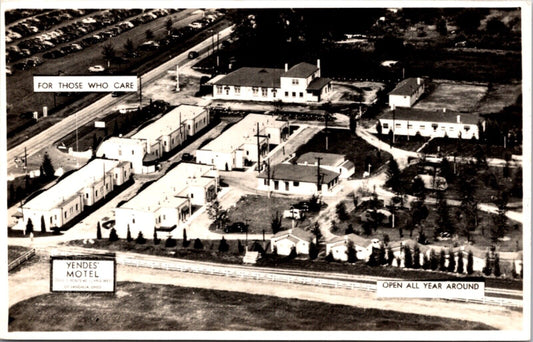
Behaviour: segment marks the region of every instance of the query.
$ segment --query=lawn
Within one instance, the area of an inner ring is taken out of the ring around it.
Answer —
[[[478,104],[483,98],[486,95],[488,87],[485,85],[461,83],[461,82],[442,81],[440,82],[434,82],[431,93],[419,100],[414,107],[418,109],[432,110],[441,110],[443,107],[450,111],[471,112],[476,108]]]
[[[493,113],[498,113],[502,111],[505,107],[510,106],[518,102],[516,101],[522,93],[522,88],[521,83],[517,82],[509,84],[493,84],[491,89],[490,87],[488,93],[481,101],[476,109],[478,112],[486,114]]]
[[[444,155],[452,156],[455,152],[457,156],[468,157],[473,157],[478,149],[478,146],[482,148],[488,158],[497,158],[504,159],[506,154],[522,155],[522,146],[507,146],[507,148],[497,145],[487,145],[476,140],[436,138],[430,141],[423,149],[421,152],[429,154],[436,154],[439,152]]]
[[[369,162],[372,166],[372,170],[376,170],[389,160],[391,156],[388,152],[381,151],[368,143],[360,137],[351,135],[350,130],[338,129],[328,129],[328,148],[326,151],[326,137],[325,130],[320,131],[305,144],[299,147],[295,153],[296,157],[308,152],[323,152],[341,154],[346,156],[346,159],[352,161],[355,167],[355,172],[353,177],[360,178],[367,168]]]
[[[8,263],[10,263],[15,260],[19,257],[23,255],[25,253],[31,250],[30,248],[19,246],[8,246]]]
[[[267,234],[272,234],[271,225],[272,218],[277,214],[282,215],[284,210],[290,209],[291,205],[302,200],[307,200],[311,197],[293,198],[274,196],[269,197],[257,195],[247,195],[240,198],[236,205],[228,209],[228,224],[235,222],[244,222],[249,224],[249,233],[262,233],[263,229]],[[317,215],[309,212],[304,220],[295,220],[295,227],[308,227],[310,224],[310,217]],[[283,229],[287,229],[292,228],[292,219],[283,218],[282,223]],[[216,230],[213,224],[209,229]]]
[[[423,137],[419,135],[417,136],[409,136],[411,137],[406,136],[396,135],[394,138],[394,142],[393,146],[400,149],[415,152],[419,150],[429,139],[428,137]],[[389,144],[392,142],[388,135],[384,135],[374,134],[377,138]]]
[[[490,330],[493,328],[482,323],[374,309],[366,309],[343,305],[335,305],[326,303],[225,291],[128,282],[118,282],[116,295],[98,294],[52,293],[39,296],[16,304],[9,309],[9,331],[121,331],[134,330],[139,331],[232,330],[389,330],[393,327],[400,330]],[[324,319],[325,313],[329,319]]]

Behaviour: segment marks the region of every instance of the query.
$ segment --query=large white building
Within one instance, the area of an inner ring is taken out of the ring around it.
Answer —
[[[289,130],[287,121],[277,121],[275,116],[255,114],[249,114],[202,148],[196,151],[196,162],[203,164],[212,165],[221,170],[241,169],[258,161],[258,127],[259,129],[259,153],[263,155],[268,151],[267,144],[280,144],[288,135]]]
[[[475,138],[479,140],[479,133],[478,124],[481,118],[476,114],[452,112],[446,110],[446,109],[434,111],[398,108],[385,114],[379,121],[381,128],[382,134],[388,134],[392,131],[394,135],[413,136],[419,134],[424,137],[443,137],[469,139]]]
[[[81,168],[61,179],[54,185],[22,205],[23,224],[25,228],[30,218],[36,231],[41,229],[41,217],[43,217],[46,231],[50,231],[55,228],[61,228],[77,216],[82,213],[86,206],[91,206],[105,198],[116,186],[120,186],[131,178],[131,164],[127,162],[121,162],[113,160],[94,159]]]
[[[218,183],[218,171],[214,170],[210,166],[188,163],[180,163],[161,178],[147,187],[130,200],[115,209],[115,228],[119,237],[126,237],[128,228],[135,239],[140,230],[145,237],[152,237],[154,229],[167,231],[171,231],[176,228],[182,227],[187,220],[191,216],[192,206],[203,206],[216,198]]]
[[[389,105],[391,109],[398,107],[411,107],[425,91],[425,82],[423,78],[417,77],[419,78],[408,78],[400,82],[389,94]]]
[[[99,147],[96,153],[96,156],[109,159],[126,160],[132,162],[135,173],[147,173],[155,171],[154,165],[164,153],[170,152],[182,144],[187,138],[195,135],[209,124],[210,118],[208,111],[203,107],[188,105],[180,105],[156,121],[141,129],[130,138],[121,138],[113,137],[103,142]]]
[[[320,62],[318,59],[316,65],[303,62],[295,65],[289,69],[286,63],[285,69],[245,67],[236,70],[225,76],[213,82],[213,97],[216,99],[233,100],[256,101],[277,101],[298,103],[315,102],[319,102],[328,98],[331,91],[331,79],[321,77]]]
[[[340,174],[321,167],[300,165],[286,164],[278,164],[270,168],[270,174],[268,169],[262,173],[258,175],[258,190],[289,194],[310,195],[317,194],[319,189],[323,195],[328,195],[332,194],[333,189],[338,183]],[[316,188],[320,178],[320,189]]]
[[[340,174],[339,179],[344,179],[348,178],[354,174],[355,170],[355,166],[351,161],[347,160],[345,156],[341,154],[326,153],[316,152],[310,152],[302,154],[296,161],[297,165],[312,166],[318,166],[319,161],[322,168],[323,168]]]

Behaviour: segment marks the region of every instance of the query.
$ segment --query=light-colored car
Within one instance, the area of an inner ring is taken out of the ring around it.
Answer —
[[[96,65],[92,66],[88,68],[89,72],[97,73],[105,71],[105,68],[101,65]]]
[[[283,214],[283,218],[294,219],[298,220],[303,219],[305,215],[303,211],[299,209],[292,208],[288,210],[284,210]]]

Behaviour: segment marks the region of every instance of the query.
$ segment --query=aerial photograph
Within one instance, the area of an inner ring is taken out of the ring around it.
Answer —
[[[2,125],[6,160],[0,164],[4,175],[6,232],[1,239],[6,259],[2,338],[133,338],[212,339],[216,338],[291,339],[478,339],[530,339],[531,139],[531,4],[524,1],[507,4],[495,2],[481,7],[428,7],[341,7],[293,7],[282,1],[278,7],[244,7],[244,2],[218,8],[175,8],[178,2],[160,8],[120,7],[39,8],[17,7],[14,1],[2,10]]]

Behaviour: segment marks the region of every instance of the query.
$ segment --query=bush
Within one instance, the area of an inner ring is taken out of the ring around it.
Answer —
[[[315,260],[318,256],[319,251],[315,243],[311,241],[309,247],[309,259],[311,260]]]
[[[227,252],[229,250],[229,246],[227,242],[223,236],[222,239],[220,241],[218,249],[221,252]]]
[[[194,246],[193,244],[194,249],[203,249],[203,244],[199,238],[196,238],[194,242]]]
[[[413,261],[411,251],[409,247],[410,246],[404,246],[404,264],[405,268],[412,268],[413,266]]]
[[[455,272],[455,268],[456,264],[455,261],[455,257],[454,253],[452,249],[450,249],[449,252],[449,258],[448,267],[448,272]]]
[[[464,267],[463,254],[461,250],[459,250],[457,255],[458,259],[457,264],[457,268],[456,272],[460,274],[464,273]]]
[[[336,213],[340,221],[344,221],[348,219],[349,217],[349,216],[346,210],[346,204],[345,206],[344,202],[339,202],[336,206]]]
[[[240,254],[244,253],[245,249],[245,248],[242,244],[240,240],[238,240],[237,250],[239,254]]]
[[[154,245],[158,245],[160,242],[160,240],[157,235],[157,231],[154,229],[153,241]]]
[[[497,254],[495,254],[494,265],[494,272],[493,270],[494,276],[498,277],[501,276],[501,272],[499,262],[499,255]]]
[[[127,241],[130,242],[133,240],[131,234],[131,232],[128,224],[127,231]]]
[[[430,251],[430,256],[429,260],[430,264],[430,268],[433,270],[437,270],[439,264],[439,260],[436,255],[434,250],[432,248]]]
[[[467,274],[470,275],[473,273],[473,255],[472,251],[470,251],[468,252],[467,261]]]
[[[387,264],[391,267],[394,259],[394,254],[392,250],[391,246],[388,246],[387,251]]]
[[[102,239],[102,235],[100,223],[99,221],[97,224],[97,239],[100,240]]]
[[[168,236],[165,242],[165,247],[168,248],[172,248],[177,246],[177,241],[170,236]]]
[[[413,267],[414,269],[418,269],[421,267],[420,262],[420,250],[418,246],[415,246],[414,248],[413,263]]]
[[[490,263],[490,259],[489,252],[486,253],[485,261],[485,265],[482,271],[486,276],[488,276],[492,274],[492,269]]]
[[[135,241],[138,244],[145,244],[146,242],[146,240],[143,235],[141,231],[139,231],[138,235]]]
[[[112,242],[118,241],[119,239],[119,238],[116,232],[115,228],[112,228],[110,231],[109,237],[109,241]]]
[[[289,259],[293,259],[296,258],[297,254],[295,246],[292,246],[291,249],[290,254],[288,256]]]

